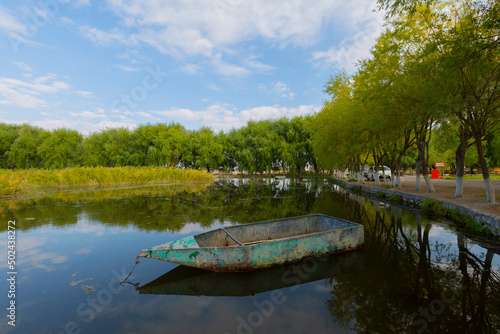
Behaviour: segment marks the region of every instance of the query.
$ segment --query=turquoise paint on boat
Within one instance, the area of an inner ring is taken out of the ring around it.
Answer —
[[[251,271],[299,261],[306,257],[316,257],[354,250],[362,247],[364,243],[364,229],[362,225],[341,219],[319,214],[310,215],[229,227],[215,230],[188,237],[140,251],[139,256],[167,261],[197,268],[215,271]]]

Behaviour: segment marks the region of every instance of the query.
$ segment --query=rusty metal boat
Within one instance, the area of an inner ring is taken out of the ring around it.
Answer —
[[[364,230],[363,225],[321,214],[309,215],[234,226],[224,227],[196,235],[187,237],[140,251],[138,257],[143,257],[167,261],[201,269],[219,272],[231,272],[252,271],[299,261],[307,257],[317,257],[354,250],[362,247],[364,243]]]

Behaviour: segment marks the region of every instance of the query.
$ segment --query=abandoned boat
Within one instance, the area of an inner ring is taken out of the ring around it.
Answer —
[[[341,219],[319,214],[310,215],[220,228],[211,231],[184,238],[140,251],[138,257],[143,257],[167,261],[201,269],[219,272],[233,272],[257,270],[299,261],[307,257],[318,257],[326,255],[354,250],[362,247],[364,243],[364,229],[362,225]]]

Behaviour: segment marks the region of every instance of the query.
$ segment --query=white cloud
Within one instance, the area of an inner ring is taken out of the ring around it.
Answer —
[[[126,122],[108,121],[101,121],[103,122],[95,123],[91,123],[81,124],[84,126],[83,131],[85,133],[103,130],[109,128],[127,128],[131,130],[135,129],[138,125],[133,123]]]
[[[264,64],[260,62],[255,59],[257,57],[253,56],[251,57],[245,61],[245,65],[250,68],[257,70],[257,72],[267,74],[275,70],[276,68],[270,65]]]
[[[52,119],[48,120],[39,120],[31,122],[32,124],[48,130],[52,130],[62,128],[69,128],[74,129],[78,122],[68,120],[56,119]]]
[[[271,88],[269,90],[268,86],[263,84],[257,87],[258,89],[259,90],[265,92],[269,94],[274,94],[280,97],[293,99],[295,95],[286,84],[280,81],[276,81],[271,84]]]
[[[229,130],[233,128],[239,128],[246,125],[249,120],[279,119],[283,117],[292,118],[298,116],[307,115],[319,111],[321,107],[313,105],[304,105],[294,108],[276,106],[263,106],[239,111],[227,104],[216,104],[210,106],[204,110],[194,110],[177,108],[161,111],[151,111],[170,120],[183,121],[190,121],[201,122],[206,125],[217,131],[222,130]]]
[[[135,114],[143,118],[152,119],[154,119],[159,120],[159,119],[153,116],[149,113],[145,112],[135,112]]]
[[[214,83],[211,83],[207,84],[207,87],[212,90],[215,91],[220,91],[220,88]]]
[[[96,113],[89,111],[84,111],[80,112],[72,112],[71,115],[76,117],[80,117],[86,119],[92,119],[100,117],[100,118],[105,117],[105,115],[100,113]]]
[[[24,25],[14,16],[11,13],[11,12],[2,6],[0,6],[0,30],[2,30],[14,33],[24,34],[26,29]]]
[[[335,66],[340,68],[344,68],[349,72],[353,72],[356,67],[356,63],[360,60],[370,57],[370,49],[375,43],[377,38],[381,33],[383,29],[383,13],[377,12],[363,17],[371,17],[367,22],[360,22],[358,28],[353,31],[352,35],[341,42],[339,46],[333,46],[325,51],[316,51],[312,53],[312,60],[318,67],[331,67]]]
[[[189,109],[179,108],[174,108],[174,109],[162,111],[155,111],[157,114],[167,118],[171,118],[181,120],[190,121],[209,120],[215,116],[207,110],[203,111],[193,111]]]
[[[91,4],[90,0],[74,0],[73,2],[75,6],[79,7],[80,6],[91,6]]]
[[[164,53],[181,60],[190,55],[201,55],[210,59],[217,72],[225,76],[246,76],[252,69],[263,74],[274,70],[273,66],[261,63],[253,57],[241,60],[241,64],[232,64],[222,61],[222,56],[235,51],[245,42],[260,39],[272,46],[310,46],[320,40],[326,28],[333,23],[354,35],[376,4],[376,0],[354,0],[349,2],[338,0],[320,0],[313,2],[305,0],[285,0],[269,1],[265,0],[243,1],[208,1],[202,0],[180,1],[108,0],[109,7],[122,21],[120,27],[107,31],[88,26],[81,26],[80,33],[85,37],[99,44],[149,45]],[[313,56],[314,60],[331,59],[326,55],[318,54]],[[189,73],[195,72],[193,68],[188,67],[184,69]]]
[[[273,83],[273,88],[274,92],[278,93],[281,97],[289,98],[293,98],[294,97],[294,93],[290,91],[289,87],[284,83],[280,81],[278,81]]]
[[[83,36],[92,41],[98,44],[102,44],[119,43],[127,45],[132,45],[137,44],[136,39],[132,36],[128,36],[124,33],[119,31],[116,29],[110,32],[103,31],[93,27],[85,26],[81,26],[79,31]]]
[[[64,16],[60,18],[60,22],[64,24],[70,25],[74,25],[74,22],[70,19],[67,17]]]
[[[28,123],[50,130],[61,128],[69,128],[77,130],[84,135],[109,128],[127,128],[133,130],[139,125],[149,121],[168,122],[175,121],[188,127],[199,128],[203,126],[211,127],[214,131],[228,131],[234,128],[239,128],[246,125],[249,120],[278,119],[284,117],[290,118],[314,113],[320,110],[321,106],[311,105],[301,105],[297,107],[283,107],[278,105],[268,106],[262,106],[241,110],[229,104],[213,104],[202,110],[194,110],[183,108],[174,108],[166,110],[143,112],[117,113],[106,113],[104,109],[98,108],[94,111],[82,110],[84,111],[45,113],[41,114],[46,119],[32,121]],[[29,122],[25,120],[17,121],[3,120],[7,123],[20,124]]]
[[[15,62],[11,62],[16,65],[24,71],[27,71],[31,72],[32,70],[32,68],[26,64],[22,62],[14,61]]]
[[[192,75],[197,74],[200,69],[201,68],[197,65],[193,64],[187,64],[183,66],[181,70],[186,73]]]
[[[222,60],[222,56],[221,54],[217,54],[213,57],[212,61],[215,68],[218,73],[225,76],[232,76],[243,77],[249,74],[249,70],[244,67],[226,63]]]
[[[93,92],[87,91],[76,91],[76,93],[84,97],[88,98],[92,98],[94,97]]]
[[[126,72],[136,72],[141,70],[141,69],[136,67],[132,67],[121,65],[114,65],[118,68]]]
[[[151,37],[165,41],[169,41],[171,45],[189,52],[192,46],[185,49],[189,44],[199,44],[193,48],[199,52],[207,52],[213,47],[227,46],[257,37],[263,37],[272,41],[302,45],[310,44],[324,23],[333,19],[341,17],[339,10],[353,9],[356,4],[346,3],[339,0],[335,1],[327,0],[317,1],[313,4],[306,0],[285,1],[267,1],[263,0],[231,2],[223,1],[209,1],[199,0],[191,1],[151,2],[140,0],[112,0],[109,5],[122,19],[127,26],[136,28],[147,27]],[[180,35],[175,35],[180,32],[185,32]],[[192,43],[187,43],[186,38]]]
[[[27,108],[35,108],[47,106],[47,102],[41,98],[37,97],[42,93],[56,93],[61,91],[68,90],[71,86],[64,82],[57,80],[57,76],[53,74],[50,74],[44,77],[38,77],[33,79],[29,82],[10,78],[0,77],[0,105],[9,105]]]

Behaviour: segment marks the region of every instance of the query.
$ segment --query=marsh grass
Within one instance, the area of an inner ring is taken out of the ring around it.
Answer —
[[[213,176],[207,172],[189,169],[178,169],[158,167],[117,167],[113,168],[105,167],[80,167],[56,170],[29,169],[21,170],[0,170],[0,197],[19,195],[39,190],[44,187],[98,186],[121,185],[151,184],[197,182],[207,182],[213,180]]]

